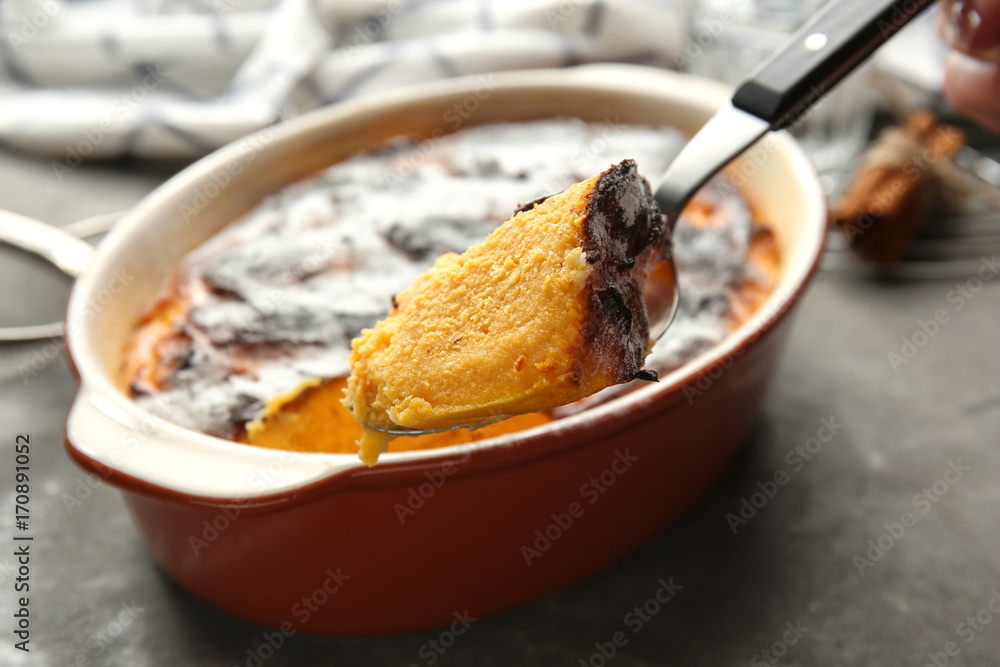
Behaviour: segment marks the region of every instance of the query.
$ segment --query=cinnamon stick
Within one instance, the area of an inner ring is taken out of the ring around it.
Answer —
[[[956,127],[940,123],[935,115],[927,110],[918,110],[909,115],[902,127],[887,128],[866,152],[859,170],[834,211],[834,220],[845,234],[851,246],[861,257],[890,267],[902,258],[909,240],[942,194],[942,175],[965,142],[965,134]]]

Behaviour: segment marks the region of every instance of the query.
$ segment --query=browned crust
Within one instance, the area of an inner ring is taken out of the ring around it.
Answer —
[[[663,217],[653,197],[649,183],[638,173],[635,160],[624,160],[601,174],[589,196],[583,246],[592,269],[589,279],[587,311],[583,334],[585,344],[597,350],[621,350],[621,358],[616,370],[617,376],[608,379],[618,383],[637,379],[656,380],[655,372],[642,370],[649,345],[649,323],[643,293],[643,287],[649,272],[662,255],[662,246],[665,241]]]

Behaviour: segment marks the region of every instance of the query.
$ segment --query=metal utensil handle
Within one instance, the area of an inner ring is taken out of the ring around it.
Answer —
[[[37,255],[47,260],[66,274],[75,278],[88,262],[93,252],[91,245],[63,229],[17,214],[0,210],[0,241]],[[65,330],[61,321],[46,324],[17,327],[0,327],[0,342],[37,340],[61,336]],[[106,227],[102,229],[95,225],[84,225],[80,231],[94,233],[107,230],[120,215],[110,214],[94,220]]]
[[[911,20],[931,4],[933,0],[836,0],[827,4],[739,86],[732,100],[733,105],[770,123],[774,130],[786,127]]]
[[[24,216],[5,211],[0,211],[0,241],[4,242],[40,256],[47,260],[69,276],[75,278],[87,263],[93,251],[93,247],[86,242],[59,228]]]

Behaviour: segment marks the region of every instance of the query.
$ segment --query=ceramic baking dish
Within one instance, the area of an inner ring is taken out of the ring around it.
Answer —
[[[729,98],[725,89],[703,80],[635,66],[592,66],[566,70],[514,72],[450,80],[372,96],[317,111],[227,146],[178,174],[135,207],[106,238],[74,286],[67,312],[68,347],[80,384],[66,427],[67,451],[81,467],[121,489],[156,563],[195,595],[237,616],[274,627],[288,622],[299,632],[350,634],[393,633],[450,624],[462,612],[479,617],[554,591],[608,566],[667,526],[708,490],[732,460],[753,423],[788,332],[790,311],[816,268],[826,230],[826,205],[818,180],[804,154],[787,134],[769,135],[730,169],[755,208],[774,227],[784,259],[780,283],[759,311],[720,344],[653,384],[577,415],[527,431],[460,446],[383,455],[377,467],[365,468],[354,455],[296,453],[248,446],[193,432],[156,418],[132,402],[116,378],[127,336],[184,255],[279,188],[401,133],[430,138],[472,124],[571,116],[593,121],[675,126],[690,134]]]

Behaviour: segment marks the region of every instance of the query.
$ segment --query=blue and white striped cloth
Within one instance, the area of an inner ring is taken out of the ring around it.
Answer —
[[[4,0],[0,5],[0,144],[45,155],[70,168],[83,159],[129,155],[164,158],[187,158],[201,155],[279,119],[370,92],[435,79],[513,69],[568,66],[599,61],[634,62],[673,68],[683,40],[682,0],[248,0]]]

